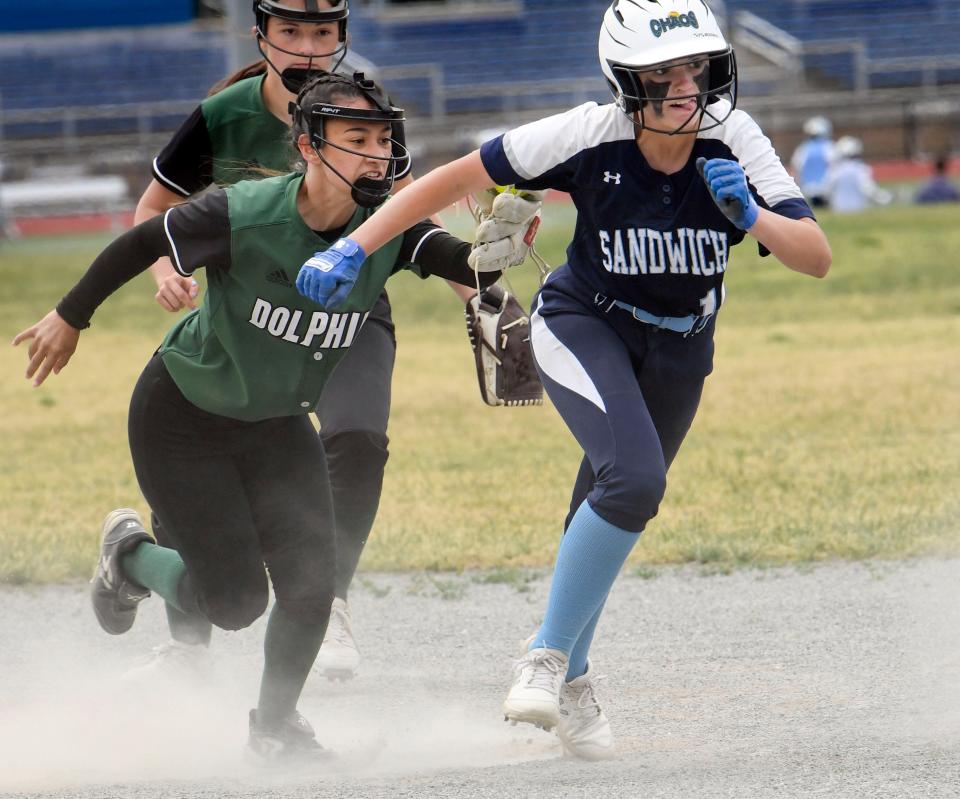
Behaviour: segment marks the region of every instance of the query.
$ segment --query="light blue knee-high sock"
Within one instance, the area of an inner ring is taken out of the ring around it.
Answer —
[[[577,640],[569,655],[568,668],[565,680],[569,682],[586,673],[589,649],[591,645],[596,627],[604,607],[606,599],[605,598]]]
[[[585,500],[577,510],[560,544],[544,622],[529,648],[548,647],[570,654],[591,621],[601,608],[613,583],[628,555],[639,538],[639,533],[626,531],[611,524],[598,515]]]

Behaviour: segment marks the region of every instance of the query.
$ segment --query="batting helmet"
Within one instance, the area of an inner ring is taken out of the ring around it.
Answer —
[[[661,130],[650,126],[646,112],[651,103],[663,104],[666,90],[663,83],[655,80],[657,67],[668,63],[672,67],[706,60],[706,68],[695,80],[699,91],[673,100],[696,100],[696,107],[687,122],[699,115],[701,131],[723,124],[737,104],[737,66],[733,49],[726,40],[716,17],[703,0],[614,0],[605,13],[599,37],[599,56],[601,67],[617,103],[638,127],[670,134],[685,132],[686,122],[675,130]],[[721,112],[711,112],[709,107],[722,97],[730,101]]]

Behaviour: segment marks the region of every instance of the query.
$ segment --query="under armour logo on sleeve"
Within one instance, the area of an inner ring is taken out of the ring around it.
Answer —
[[[604,182],[609,183],[613,182],[616,185],[620,185],[621,179],[621,173],[612,173],[608,171],[604,171]]]

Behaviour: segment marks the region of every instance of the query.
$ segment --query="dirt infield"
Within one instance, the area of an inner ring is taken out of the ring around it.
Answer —
[[[609,675],[598,690],[618,739],[619,759],[599,765],[562,760],[555,738],[537,730],[505,726],[498,715],[516,645],[535,625],[548,587],[545,579],[487,584],[483,575],[368,575],[352,597],[357,636],[365,658],[360,676],[349,684],[310,680],[300,707],[338,758],[334,764],[306,773],[263,771],[242,761],[245,715],[256,693],[263,621],[242,633],[216,635],[211,676],[191,685],[123,688],[117,677],[133,659],[164,639],[161,603],[150,600],[131,634],[112,639],[96,627],[82,586],[0,589],[0,796],[113,797],[336,797],[701,796],[960,797],[960,561],[919,560],[900,564],[830,564],[802,573],[791,569],[704,576],[689,568],[657,570],[649,578],[623,577],[613,591],[593,652],[594,668]]]

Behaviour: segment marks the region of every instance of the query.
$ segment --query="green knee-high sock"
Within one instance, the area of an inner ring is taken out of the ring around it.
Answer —
[[[320,623],[306,623],[296,620],[277,603],[272,609],[267,626],[264,645],[265,661],[258,706],[259,715],[267,722],[278,721],[284,718],[295,709],[307,677],[319,651],[326,628],[326,618]]]
[[[195,608],[184,608],[183,594],[181,584],[187,575],[185,564],[177,551],[146,542],[142,542],[131,552],[122,557],[121,567],[126,577],[138,584],[153,591],[179,610],[187,612]]]

